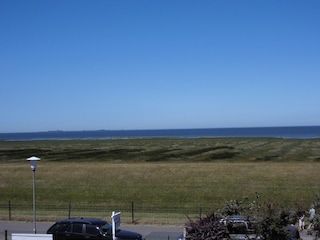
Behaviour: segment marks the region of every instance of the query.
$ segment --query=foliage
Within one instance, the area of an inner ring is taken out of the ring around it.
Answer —
[[[287,239],[287,230],[286,228],[289,222],[289,212],[284,210],[280,210],[276,208],[273,207],[273,204],[267,204],[266,209],[266,211],[261,221],[258,226],[259,226],[258,230],[265,240],[283,240]]]
[[[311,229],[319,232],[320,230],[320,215],[315,215],[314,219],[313,220],[313,229]]]
[[[251,202],[247,199],[241,201],[237,200],[228,201],[219,214],[226,214],[225,217],[232,215],[244,215],[248,225],[252,225],[252,229],[257,236],[262,236],[263,239],[268,240],[283,240],[287,239],[287,227],[290,222],[296,222],[297,218],[295,211],[289,211],[285,209],[279,208],[274,204],[268,203],[270,204],[261,205],[255,200]],[[215,217],[214,213],[213,213],[207,217],[194,222],[190,221],[187,225],[187,235],[186,239],[194,240],[195,239],[222,239],[228,237],[228,230],[224,224]],[[256,215],[260,213],[260,217]],[[249,215],[242,214],[244,213],[249,214]]]
[[[186,226],[186,240],[211,240],[213,239],[220,240],[228,238],[228,234],[226,226],[225,226],[213,213],[203,218],[201,218],[197,221],[190,221]]]
[[[274,204],[269,204],[263,205],[259,203],[260,198],[257,192],[255,199],[251,200],[247,197],[241,200],[235,200],[227,201],[221,212],[224,216],[237,215],[243,215],[248,216],[248,219],[258,219],[257,224],[254,225],[257,234],[261,235],[265,240],[272,239],[279,239],[277,240],[286,239],[287,234],[286,228],[288,221],[288,217],[285,213],[285,211],[277,209]]]
[[[314,201],[314,203],[313,204],[315,209],[318,210],[319,209],[320,211],[320,195],[316,195]]]
[[[320,210],[320,197],[318,194],[315,198],[313,205],[316,211],[316,213],[312,221],[311,227],[312,228],[308,229],[308,233],[311,233],[312,235],[312,231],[315,231],[316,235],[319,236],[320,232],[320,215],[318,214]],[[320,237],[316,238],[318,239]]]
[[[221,209],[219,211],[222,216],[227,216],[245,214],[243,215],[253,216],[258,214],[260,210],[261,207],[259,201],[259,195],[256,193],[255,199],[252,200],[251,201],[249,197],[245,197],[241,200],[234,200],[226,201],[224,207]]]

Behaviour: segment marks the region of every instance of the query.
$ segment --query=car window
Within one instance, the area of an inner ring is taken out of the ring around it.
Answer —
[[[58,224],[54,224],[48,231],[49,232],[63,232],[67,230],[70,225],[70,223],[56,223]]]
[[[112,226],[108,223],[100,227],[101,230],[106,233],[111,233],[112,231]]]
[[[93,225],[87,224],[86,227],[86,233],[92,235],[97,235],[99,234],[99,230],[98,227]]]
[[[229,232],[229,233],[234,234],[245,234],[247,231],[247,224],[244,222],[231,222],[233,223],[229,223],[227,227]]]
[[[81,223],[73,223],[72,226],[72,232],[75,233],[82,233],[83,224]]]

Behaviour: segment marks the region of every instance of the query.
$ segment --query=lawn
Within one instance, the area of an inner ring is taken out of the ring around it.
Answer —
[[[242,199],[246,197],[254,198],[258,195],[263,202],[274,202],[294,207],[301,206],[307,209],[310,204],[319,193],[320,177],[318,173],[320,169],[320,139],[277,139],[243,138],[209,138],[207,139],[141,139],[40,141],[10,142],[0,141],[0,179],[0,203],[8,201],[26,203],[32,203],[32,173],[26,158],[35,155],[41,157],[36,173],[37,199],[37,204],[65,204],[71,203],[102,205],[128,203],[132,202],[156,206],[177,207],[208,206],[219,209],[225,201]]]

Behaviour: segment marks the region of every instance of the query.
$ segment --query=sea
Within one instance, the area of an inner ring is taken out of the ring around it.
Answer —
[[[144,138],[240,138],[244,137],[259,138],[278,138],[301,139],[307,139],[320,138],[320,126],[290,126],[288,127],[259,127],[237,128],[210,128],[188,129],[166,129],[144,130],[101,130],[79,131],[52,131],[34,132],[12,133],[0,133],[0,140],[5,141],[46,140],[64,140],[113,139]]]

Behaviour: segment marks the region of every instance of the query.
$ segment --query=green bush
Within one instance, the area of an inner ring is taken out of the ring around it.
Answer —
[[[249,201],[249,199],[228,201],[224,207],[218,213],[225,217],[233,215],[242,215],[246,217],[245,219],[250,227],[247,232],[240,232],[243,234],[250,234],[250,230],[257,237],[255,238],[261,237],[265,240],[285,240],[288,236],[287,227],[290,221],[297,222],[297,216],[296,211],[285,209],[272,203],[259,204],[258,197],[252,201]],[[230,232],[226,224],[218,218],[213,213],[204,218],[201,218],[197,221],[191,221],[186,224],[186,240],[190,240],[225,239],[230,239]],[[314,225],[320,230],[320,224]]]
[[[265,216],[263,216],[261,221],[259,225],[258,226],[258,231],[263,237],[263,239],[268,240],[283,240],[287,239],[287,230],[286,228],[289,222],[289,212],[282,210],[278,211],[280,210],[273,208],[272,204],[268,204],[266,207],[266,212]]]
[[[211,240],[213,239],[220,240],[228,238],[228,232],[226,227],[213,213],[203,218],[201,218],[197,221],[191,221],[187,224],[186,229],[187,234],[186,235],[186,240]]]

